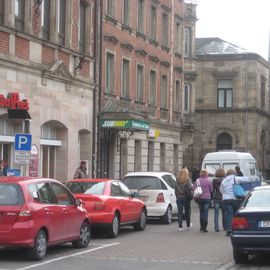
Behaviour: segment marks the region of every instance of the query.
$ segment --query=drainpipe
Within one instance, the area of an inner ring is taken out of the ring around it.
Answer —
[[[246,106],[245,111],[245,150],[247,153],[249,149],[248,148],[248,69],[247,56],[245,53],[245,108]]]

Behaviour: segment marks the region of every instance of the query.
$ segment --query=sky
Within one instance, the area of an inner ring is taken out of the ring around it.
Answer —
[[[218,37],[226,41],[238,46],[251,52],[256,53],[268,60],[269,37],[270,29],[270,0],[196,0],[197,4],[197,16],[198,20],[196,24],[196,37]]]

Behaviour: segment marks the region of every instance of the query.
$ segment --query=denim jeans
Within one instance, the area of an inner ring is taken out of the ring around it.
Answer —
[[[232,226],[232,220],[233,216],[239,207],[241,202],[238,200],[224,200],[223,203],[224,208],[225,212],[225,221],[226,231],[231,231]]]
[[[198,204],[200,212],[200,220],[202,220],[208,222],[208,211],[211,204],[211,200],[209,199],[200,199],[196,202],[198,202]]]
[[[216,231],[219,230],[219,213],[221,209],[222,219],[222,224],[224,230],[225,228],[225,217],[224,208],[222,202],[223,201],[218,201],[214,200],[214,226]]]
[[[178,216],[178,222],[179,228],[183,228],[182,223],[184,211],[185,211],[185,215],[187,227],[190,227],[190,200],[189,200],[185,198],[179,198],[181,197],[177,198]]]

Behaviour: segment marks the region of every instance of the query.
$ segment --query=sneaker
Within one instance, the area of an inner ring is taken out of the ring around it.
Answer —
[[[177,230],[182,231],[183,231],[183,228],[180,228]]]
[[[217,232],[221,231],[219,229],[215,229],[216,233]]]
[[[188,229],[186,230],[191,230],[191,226],[190,226],[186,228]]]

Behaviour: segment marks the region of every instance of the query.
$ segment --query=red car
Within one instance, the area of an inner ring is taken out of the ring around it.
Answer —
[[[113,238],[117,236],[119,232],[119,227],[125,225],[133,225],[135,230],[144,230],[146,225],[146,208],[144,202],[138,199],[134,195],[125,184],[118,180],[100,179],[77,179],[68,181],[67,186],[75,195],[79,199],[83,201],[86,209],[91,220],[91,226],[104,226],[108,236]]]
[[[66,242],[72,242],[73,246],[77,248],[84,248],[88,246],[90,239],[90,221],[86,211],[80,200],[76,199],[72,193],[61,183],[57,180],[40,178],[26,177],[17,177],[10,176],[6,177],[0,177],[0,246],[15,246],[28,247],[32,258],[37,260],[41,260],[46,256],[47,246],[55,245]]]

